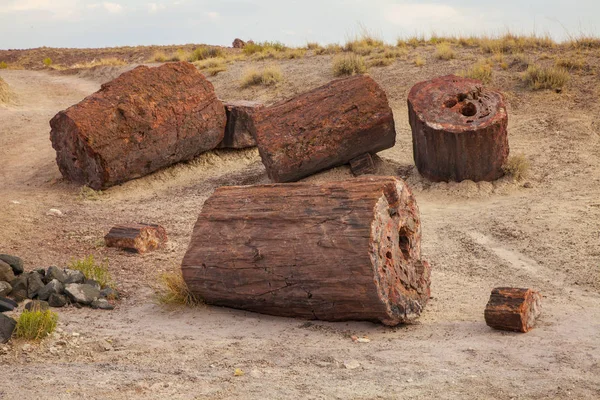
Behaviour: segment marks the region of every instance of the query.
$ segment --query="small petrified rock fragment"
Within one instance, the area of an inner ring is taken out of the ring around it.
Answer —
[[[16,327],[16,321],[12,318],[0,313],[0,343],[2,344],[7,343],[10,339]]]
[[[265,108],[253,113],[251,130],[257,142],[257,146],[269,178],[275,182],[288,182],[295,181],[325,169],[345,164],[351,160],[367,152],[373,154],[394,146],[396,134],[393,115],[384,90],[371,78],[364,75],[335,80],[323,86],[288,100]]]
[[[530,289],[512,288],[501,287],[493,289],[484,314],[487,325],[495,329],[520,332],[527,332],[533,328],[536,320],[541,312],[541,295],[537,292]]]
[[[502,177],[504,173],[502,168],[509,154],[507,131],[508,117],[502,93],[484,88],[481,81],[449,75],[418,83],[411,90],[408,97],[409,120],[412,130],[414,160],[420,174],[433,181],[491,181]]]
[[[353,159],[349,162],[351,170],[354,176],[358,176],[368,174],[375,174],[375,166],[372,157],[370,153],[366,153]]]
[[[241,149],[256,146],[256,141],[250,130],[250,126],[252,115],[255,111],[264,107],[262,103],[249,101],[233,101],[229,102],[224,102],[227,118],[227,122],[225,130],[225,135],[222,142],[218,146],[218,148],[226,148]]]
[[[201,153],[215,148],[223,139],[226,117],[223,105],[216,95],[212,84],[189,62],[167,63],[155,68],[140,66],[103,85],[99,91],[87,97],[78,104],[58,113],[50,122],[52,147],[56,150],[59,169],[66,179],[87,185],[94,189],[102,189],[137,178],[178,162],[192,159]]]
[[[153,224],[145,224],[141,223],[139,224],[119,225],[112,228],[105,237],[105,243],[107,247],[116,247],[130,252],[143,253],[157,249],[167,242],[167,237],[166,230],[161,226]]]

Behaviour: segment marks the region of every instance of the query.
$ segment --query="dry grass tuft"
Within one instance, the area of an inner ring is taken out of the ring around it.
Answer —
[[[563,88],[570,79],[569,71],[562,67],[544,67],[533,64],[529,66],[522,79],[528,86],[531,90],[548,89],[552,89],[559,90]]]
[[[252,69],[248,70],[244,75],[241,80],[241,87],[244,88],[251,86],[261,85],[266,86],[272,86],[283,80],[283,77],[280,68],[276,66],[269,66],[262,70]]]
[[[213,58],[222,58],[224,55],[223,51],[220,47],[201,46],[194,50],[189,56],[188,61],[191,62]]]
[[[158,294],[159,303],[173,305],[182,305],[192,307],[202,304],[201,300],[191,293],[182,275],[181,270],[175,272],[165,273],[160,276],[160,288]]]
[[[448,42],[443,42],[439,44],[438,44],[436,48],[435,57],[438,59],[443,60],[447,60],[454,59],[455,57],[455,53]]]
[[[51,58],[47,57],[45,58],[44,58],[42,62],[43,62],[43,63],[46,67],[50,67],[53,63]]]
[[[558,68],[559,67],[565,68],[571,70],[579,70],[586,69],[588,66],[585,59],[582,57],[563,57],[556,59],[555,64]]]
[[[426,64],[426,60],[420,56],[417,56],[413,61],[416,66],[421,67],[425,65]]]
[[[40,340],[51,334],[56,328],[58,321],[58,315],[50,310],[43,311],[37,310],[24,310],[19,317],[15,331],[15,337],[27,340]]]
[[[9,103],[12,97],[12,94],[7,83],[0,77],[0,103]]]
[[[362,74],[367,72],[367,66],[363,57],[359,55],[351,53],[347,53],[336,57],[333,61],[333,65],[332,67],[334,76],[338,77],[341,76],[349,76],[357,74]]]
[[[105,260],[102,264],[97,264],[93,255],[88,255],[86,258],[78,260],[72,260],[67,268],[80,271],[84,274],[87,279],[91,279],[96,281],[100,284],[102,288],[107,287],[112,287],[114,286],[110,272],[108,270],[108,262]]]
[[[489,62],[485,60],[481,60],[466,70],[460,71],[457,75],[462,77],[480,80],[484,83],[489,83],[492,78],[492,67]]]
[[[8,68],[8,64],[6,62],[2,61],[1,63],[0,61],[0,69],[6,69]]]
[[[520,181],[528,177],[530,168],[530,164],[526,157],[522,154],[517,154],[519,155],[510,156],[502,167],[504,172],[515,180]]]
[[[98,66],[122,66],[128,64],[124,60],[112,57],[110,58],[105,58],[97,60],[95,58],[93,61],[84,63],[77,63],[71,66],[73,68],[90,68]]]
[[[247,55],[252,55],[256,53],[263,52],[270,50],[277,52],[285,51],[287,48],[283,43],[276,41],[264,41],[266,42],[252,43],[247,43],[243,49],[243,53]]]
[[[165,62],[167,59],[167,57],[165,53],[161,51],[156,51],[151,58],[150,61],[159,62]]]
[[[215,76],[219,73],[227,70],[226,65],[227,61],[223,58],[211,58],[204,60],[200,61],[196,61],[193,63],[197,68],[201,70],[206,74],[211,76]]]
[[[322,48],[322,47],[319,43],[315,42],[308,42],[306,48],[309,50],[318,50]]]
[[[343,50],[342,46],[338,44],[330,44],[328,45],[315,50],[316,55],[329,54],[329,55],[341,53]]]

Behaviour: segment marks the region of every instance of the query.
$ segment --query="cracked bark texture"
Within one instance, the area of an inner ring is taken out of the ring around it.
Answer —
[[[325,85],[290,99],[265,108],[254,113],[250,126],[269,177],[273,182],[288,182],[295,181],[325,169],[344,164],[365,153],[376,153],[394,146],[396,134],[393,116],[386,94],[372,78],[364,75],[335,80]]]
[[[347,320],[379,321],[391,326],[417,318],[429,298],[430,266],[421,257],[421,228],[418,207],[410,191],[403,181],[392,177],[363,177],[341,182],[279,184],[219,188],[205,203],[194,229],[191,241],[182,263],[183,276],[191,291],[209,304],[237,308],[274,315],[334,321]]]
[[[212,84],[188,62],[166,64],[153,68],[140,66],[103,85],[99,91],[87,97],[79,103],[57,114],[50,122],[51,128],[50,138],[57,155],[57,163],[62,174],[66,179],[87,185],[94,189],[102,189],[137,178],[178,162],[191,159],[203,152],[215,148],[223,139],[226,120],[224,106],[217,98]]]

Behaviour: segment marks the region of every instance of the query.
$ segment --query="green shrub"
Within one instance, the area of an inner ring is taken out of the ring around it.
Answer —
[[[364,60],[360,55],[351,53],[338,56],[333,60],[333,72],[334,76],[341,76],[358,74],[362,74],[367,72],[367,68],[366,64]]]
[[[159,278],[159,282],[158,299],[160,303],[174,305],[197,306],[203,302],[193,294],[192,294],[182,276],[181,270],[177,271],[178,272],[164,273]]]
[[[281,81],[282,81],[283,77],[281,71],[278,67],[274,66],[264,68],[263,70],[252,69],[247,71],[244,75],[241,80],[241,84],[242,88],[258,85],[268,86],[272,86]]]
[[[114,286],[110,272],[108,270],[108,261],[106,260],[101,264],[97,264],[93,255],[88,255],[86,258],[78,260],[72,260],[68,267],[71,269],[81,271],[87,279],[92,279],[98,282],[103,287],[112,287]]]
[[[561,89],[569,80],[570,76],[568,70],[562,67],[542,67],[534,64],[529,66],[522,79],[528,86],[531,90],[546,89]]]
[[[46,67],[50,67],[51,66],[53,62],[52,62],[51,58],[47,57],[43,59],[43,63]]]
[[[15,331],[15,337],[30,340],[41,340],[50,334],[55,330],[58,320],[58,315],[50,310],[43,311],[37,310],[24,310],[19,317]]]
[[[0,61],[0,69],[6,69],[8,68],[8,64],[7,63],[2,61],[1,63]]]

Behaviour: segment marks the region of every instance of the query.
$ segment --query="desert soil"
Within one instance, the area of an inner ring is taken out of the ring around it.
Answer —
[[[397,146],[380,154],[379,173],[404,177],[415,192],[423,221],[423,252],[433,266],[432,299],[417,323],[393,328],[362,322],[332,323],[281,318],[216,307],[172,308],[157,304],[154,297],[158,274],[177,269],[189,242],[192,228],[204,201],[217,186],[269,182],[256,150],[210,152],[189,163],[181,164],[92,196],[61,178],[50,143],[48,122],[55,113],[81,100],[118,72],[110,68],[69,75],[41,71],[3,70],[0,74],[16,95],[15,103],[0,106],[0,251],[23,257],[27,269],[65,264],[89,254],[108,258],[111,272],[125,296],[114,311],[68,308],[59,310],[59,332],[38,344],[15,341],[0,347],[0,399],[166,399],[430,399],[497,399],[600,398],[600,132],[597,75],[582,73],[561,94],[549,91],[531,92],[520,86],[517,71],[497,72],[493,84],[507,93],[510,119],[509,138],[512,153],[524,153],[531,162],[531,177],[517,184],[506,177],[494,183],[431,183],[419,177],[413,166],[410,130],[405,97],[413,83],[436,75],[453,72],[473,62],[468,56],[443,63],[428,56],[427,65],[421,69],[404,60],[370,72],[388,93],[397,125]],[[275,88],[240,89],[238,80],[246,66],[243,61],[229,66],[227,71],[212,79],[220,98],[276,101],[332,80],[329,55],[279,62],[286,80]],[[483,311],[493,286],[513,286],[538,288],[543,294],[543,313],[536,328],[527,335],[495,331],[485,326]],[[103,236],[113,224],[142,221],[164,225],[171,240],[166,248],[140,257],[103,247]],[[307,178],[314,181],[352,178],[346,166]],[[370,343],[354,343],[349,336],[368,336]],[[54,207],[62,211],[61,217],[46,214]],[[236,367],[245,373],[234,377]]]

